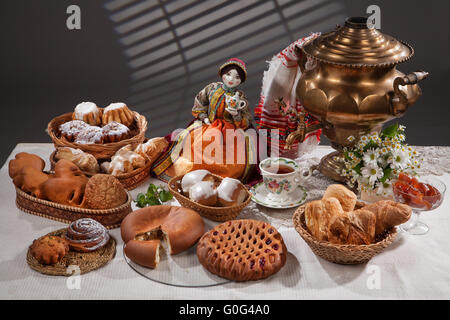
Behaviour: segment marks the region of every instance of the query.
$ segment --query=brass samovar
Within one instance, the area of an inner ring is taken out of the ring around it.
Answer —
[[[306,43],[301,49],[299,65],[303,71],[296,90],[298,97],[306,110],[318,119],[325,135],[331,140],[332,146],[336,151],[324,157],[321,161],[319,168],[323,174],[337,181],[346,180],[341,175],[343,164],[342,151],[343,147],[352,145],[351,136],[357,141],[359,136],[372,131],[380,131],[383,123],[397,117],[401,117],[412,104],[416,102],[421,94],[421,90],[417,83],[429,74],[420,70],[406,75],[396,69],[396,65],[411,58],[415,51],[411,46],[367,26],[367,17],[353,17],[346,20],[344,26],[338,26],[336,30],[322,35]],[[304,117],[300,116],[298,130],[290,135],[285,142],[288,149],[295,140],[303,141],[305,134],[318,128],[316,127],[306,128],[302,121]]]

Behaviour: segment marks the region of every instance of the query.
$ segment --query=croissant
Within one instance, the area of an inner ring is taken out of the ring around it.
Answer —
[[[335,216],[330,222],[328,230],[328,238],[329,242],[339,244],[366,245],[374,242],[375,236],[375,229],[376,219],[375,214],[370,211],[364,209],[360,209],[349,212],[345,212],[340,215]]]
[[[327,198],[329,199],[312,201],[307,204],[305,210],[305,221],[308,228],[313,236],[319,240],[324,241],[328,241],[329,233],[328,231],[329,223],[333,218],[340,215],[344,213],[344,212],[340,203],[336,198]]]
[[[389,200],[382,200],[375,203],[365,206],[364,209],[370,211],[375,214],[376,218],[376,226],[375,233],[376,235],[380,234],[385,230],[404,223],[410,219],[412,213],[412,209],[407,205],[393,201]]]

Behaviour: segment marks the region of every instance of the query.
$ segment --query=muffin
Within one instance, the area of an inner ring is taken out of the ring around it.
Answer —
[[[72,115],[72,119],[75,120],[79,120],[83,121],[88,124],[95,126],[97,126],[101,125],[102,121],[102,113],[101,109],[98,108],[95,103],[89,102],[83,102],[79,104],[78,104],[75,109]]]
[[[103,132],[102,128],[94,126],[88,126],[78,134],[74,141],[75,143],[84,144],[102,144],[103,142]]]
[[[107,123],[102,129],[103,133],[103,140],[105,143],[109,143],[116,142],[126,139],[130,137],[130,131],[128,127],[118,122],[114,121]]]
[[[35,259],[40,263],[46,265],[50,265],[58,263],[69,251],[69,246],[68,241],[60,237],[47,235],[38,239],[33,241],[33,243],[30,247],[30,252]]]
[[[70,142],[73,142],[81,132],[89,126],[86,122],[79,120],[73,120],[62,124],[59,127],[60,132],[62,137],[63,137]]]
[[[118,103],[112,103],[104,109],[102,119],[102,123],[104,126],[113,121],[118,122],[128,127],[132,125],[134,121],[134,115],[132,111],[128,108],[126,104],[120,102]]]

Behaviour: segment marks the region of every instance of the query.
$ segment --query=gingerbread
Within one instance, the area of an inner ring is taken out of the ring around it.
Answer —
[[[43,171],[45,167],[45,161],[37,155],[24,152],[16,154],[15,159],[9,161],[9,176],[13,179],[25,167],[32,167],[40,171]]]
[[[78,207],[83,206],[83,197],[88,179],[74,163],[64,159],[60,159],[55,166],[55,175],[51,177],[43,183],[41,189],[44,197],[49,200],[58,203]]]

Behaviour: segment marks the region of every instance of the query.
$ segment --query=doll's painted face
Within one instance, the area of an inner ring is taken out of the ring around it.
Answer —
[[[234,69],[230,69],[222,75],[222,80],[225,85],[230,88],[234,88],[238,86],[241,82],[241,79],[238,72]]]

